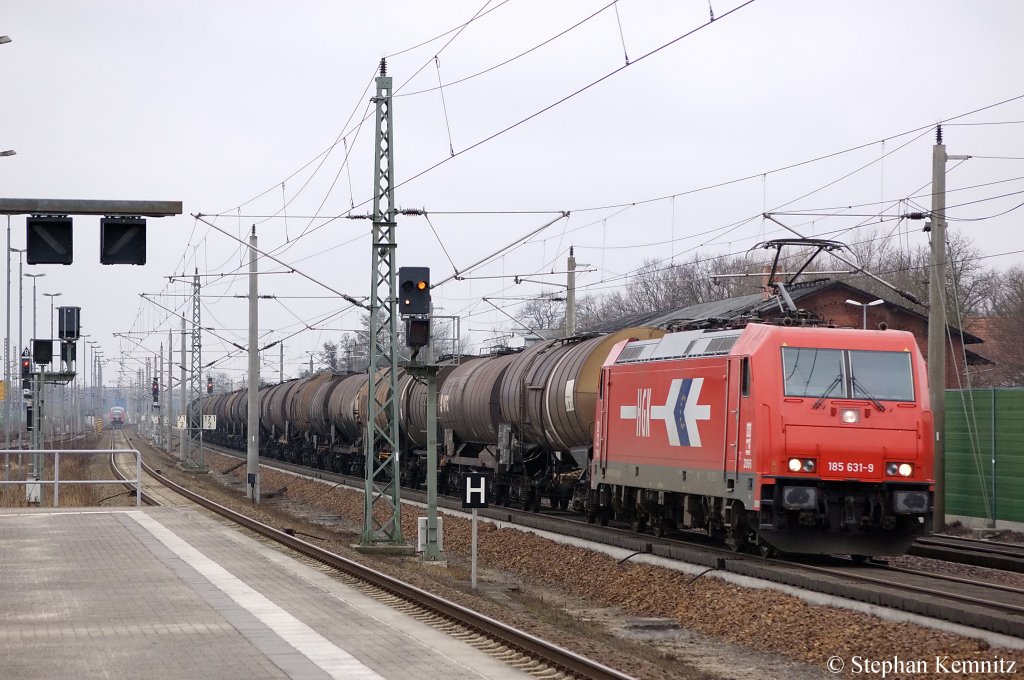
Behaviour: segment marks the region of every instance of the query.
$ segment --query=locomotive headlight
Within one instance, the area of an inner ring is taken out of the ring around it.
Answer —
[[[790,472],[796,473],[798,472],[813,473],[816,468],[816,463],[814,459],[808,459],[792,458],[788,460],[787,466]]]
[[[893,476],[910,477],[913,473],[913,465],[909,463],[902,463],[890,462],[886,464],[886,474],[889,476]]]
[[[851,424],[859,422],[860,418],[860,413],[858,409],[844,409],[841,413],[841,418],[842,422]]]

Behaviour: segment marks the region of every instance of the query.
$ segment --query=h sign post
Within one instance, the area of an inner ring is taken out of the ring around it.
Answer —
[[[471,537],[471,587],[476,590],[477,582],[477,508],[488,508],[487,494],[488,479],[486,475],[478,473],[468,473],[463,479],[463,492],[462,507],[472,509]]]
[[[466,509],[488,508],[487,495],[487,476],[480,473],[467,473],[463,480],[463,492],[462,507]]]

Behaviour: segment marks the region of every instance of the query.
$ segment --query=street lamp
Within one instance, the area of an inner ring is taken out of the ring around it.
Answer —
[[[62,295],[62,293],[43,293],[44,296],[50,297],[51,301],[50,326],[50,339],[52,340],[54,337],[53,329],[54,325],[54,298]]]
[[[90,417],[95,417],[95,391],[96,385],[95,362],[96,347],[100,345],[96,340],[91,340],[86,343],[90,351],[89,358],[89,399],[88,410]]]
[[[23,349],[23,313],[22,309],[23,299],[23,281],[24,275],[23,270],[25,249],[20,249],[9,247],[9,252],[14,252],[19,253],[19,322],[18,350],[19,354]]]
[[[32,331],[33,329],[32,337],[33,339],[37,338],[36,323],[37,318],[36,313],[36,282],[37,278],[46,276],[45,272],[37,274],[27,274],[24,276],[33,278],[33,324]]]
[[[26,249],[19,249],[8,246],[8,252],[19,252],[19,306],[18,329],[18,342],[15,354],[19,356],[23,350],[23,311],[22,307],[23,301],[23,268],[24,260],[23,255]],[[22,430],[22,410],[16,408],[18,428],[18,445],[20,450],[22,444],[21,434]],[[8,215],[8,229],[10,225],[10,218]],[[8,230],[8,240],[10,242],[9,234]],[[8,255],[8,267],[10,266]],[[17,360],[17,356],[13,359]]]
[[[849,299],[844,302],[856,306],[861,307],[863,312],[863,329],[867,329],[867,308],[875,305],[883,304],[885,301],[880,298],[868,303],[862,303]]]

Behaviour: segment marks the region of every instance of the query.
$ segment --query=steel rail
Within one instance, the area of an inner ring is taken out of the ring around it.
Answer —
[[[219,504],[172,481],[143,462],[143,470],[166,487],[203,507],[269,539],[331,567],[345,572],[382,590],[458,623],[546,664],[580,677],[598,680],[634,680],[630,676],[600,663],[433,594],[354,561],[343,557]]]

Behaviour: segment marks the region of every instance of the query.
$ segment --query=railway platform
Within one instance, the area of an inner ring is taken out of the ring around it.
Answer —
[[[169,507],[89,510],[0,509],[0,667],[4,678],[209,678],[249,680],[265,678],[370,678],[427,680],[431,678],[521,678],[527,675],[384,604],[309,565],[263,544],[218,521]]]

